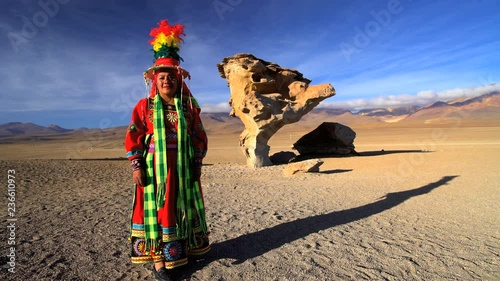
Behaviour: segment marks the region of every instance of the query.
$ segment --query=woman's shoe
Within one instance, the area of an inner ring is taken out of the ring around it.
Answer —
[[[154,277],[157,279],[155,280],[164,281],[171,281],[171,279],[168,273],[166,268],[164,267],[163,267],[157,271],[155,267],[153,265],[153,269]]]

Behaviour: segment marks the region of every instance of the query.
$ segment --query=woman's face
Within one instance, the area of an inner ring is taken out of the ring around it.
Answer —
[[[162,71],[158,73],[156,82],[157,84],[157,88],[161,96],[171,98],[175,97],[175,95],[178,85],[177,74],[176,76],[177,71],[175,70],[162,70]]]

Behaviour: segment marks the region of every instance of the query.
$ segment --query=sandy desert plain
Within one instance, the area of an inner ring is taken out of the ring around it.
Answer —
[[[359,120],[336,117],[331,120],[312,119],[285,127],[270,140],[271,152],[291,151],[291,145],[300,137],[324,121],[340,122],[351,127],[357,134],[355,145],[360,157],[325,157],[319,173],[309,173],[285,177],[282,165],[253,169],[248,167],[238,145],[238,128],[209,128],[209,151],[204,163],[202,181],[213,248],[204,258],[190,261],[188,266],[175,274],[178,280],[500,280],[500,119],[496,117],[487,120],[458,118],[437,122],[414,121],[393,124],[364,123]],[[0,164],[4,186],[2,209],[2,268],[0,280],[153,280],[150,265],[134,265],[129,262],[128,225],[133,189],[130,170],[122,146],[124,128],[86,133],[63,134],[57,137],[21,138],[3,142],[0,146],[2,153]],[[15,170],[15,230],[8,229],[7,196],[8,170]],[[15,234],[15,273],[8,272],[8,236]]]

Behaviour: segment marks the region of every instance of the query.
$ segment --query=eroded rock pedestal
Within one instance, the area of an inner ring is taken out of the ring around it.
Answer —
[[[217,66],[222,78],[227,79],[231,96],[229,103],[232,109],[229,115],[240,118],[246,127],[240,136],[240,145],[247,159],[247,166],[258,167],[272,165],[269,155],[268,141],[277,131],[285,125],[299,121],[302,116],[309,112],[323,100],[334,95],[335,91],[331,84],[309,85],[311,80],[304,78],[302,74],[296,70],[283,68],[276,64],[257,58],[250,54],[238,54],[234,56],[225,58]]]

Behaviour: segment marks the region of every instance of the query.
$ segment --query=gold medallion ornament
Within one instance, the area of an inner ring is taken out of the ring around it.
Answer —
[[[173,123],[177,122],[178,118],[177,114],[175,114],[171,112],[170,112],[166,114],[166,118],[169,122]]]

